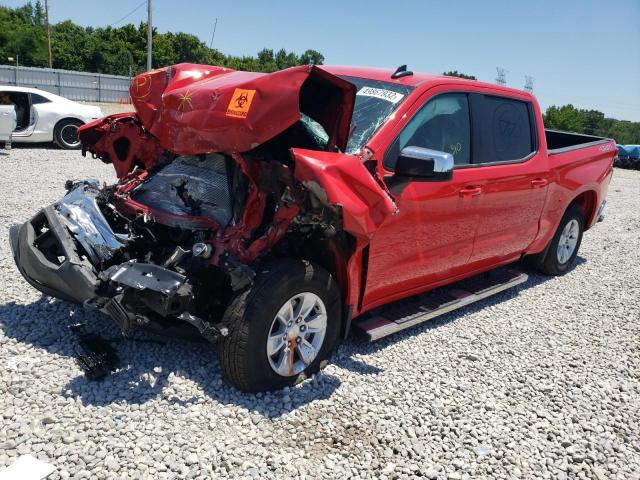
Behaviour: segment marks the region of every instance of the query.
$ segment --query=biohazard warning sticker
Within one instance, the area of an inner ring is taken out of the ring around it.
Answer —
[[[236,88],[227,108],[226,116],[241,118],[246,118],[250,109],[253,98],[255,94],[255,90],[251,90]]]
[[[364,86],[358,91],[356,95],[361,96],[366,96],[373,97],[388,101],[394,104],[400,101],[404,96],[400,93],[385,89],[376,88]]]

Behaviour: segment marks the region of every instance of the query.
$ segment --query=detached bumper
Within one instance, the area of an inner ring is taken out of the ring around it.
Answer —
[[[78,254],[77,244],[60,221],[58,215],[53,207],[47,207],[21,226],[13,226],[10,230],[10,243],[16,265],[25,280],[42,293],[72,302],[82,303],[96,296],[96,290],[100,283],[92,266]]]
[[[99,210],[80,195],[73,192],[66,197],[67,203],[61,202],[43,209],[30,220],[19,226],[13,226],[10,230],[10,243],[17,268],[29,284],[46,295],[81,304],[85,307],[105,313],[116,322],[125,336],[138,324],[147,325],[154,320],[168,318],[178,322],[182,325],[191,324],[207,339],[213,340],[220,334],[219,330],[204,320],[189,313],[194,297],[193,288],[185,275],[160,265],[138,262],[134,259],[99,270],[101,262],[92,263],[91,258],[109,257],[118,248],[118,244],[112,242],[114,248],[108,248],[110,244],[106,240],[117,239]],[[105,228],[98,228],[103,221]],[[89,192],[88,200],[94,199]],[[78,207],[75,212],[70,207]]]

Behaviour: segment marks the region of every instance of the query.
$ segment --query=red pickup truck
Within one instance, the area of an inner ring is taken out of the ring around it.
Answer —
[[[544,129],[540,109],[534,97],[526,92],[463,79],[384,69],[304,66],[267,74],[236,71],[220,67],[182,64],[145,73],[133,79],[130,91],[136,112],[109,116],[79,128],[83,151],[114,165],[119,181],[106,187],[94,181],[67,182],[67,195],[22,225],[13,227],[10,236],[16,264],[27,281],[42,292],[109,314],[127,335],[136,325],[191,330],[219,344],[221,368],[227,379],[242,391],[260,391],[294,384],[323,367],[340,338],[354,328],[374,340],[520,283],[527,275],[504,267],[527,255],[542,272],[557,276],[568,271],[576,258],[583,233],[602,217],[616,149],[613,140]],[[456,283],[447,290],[435,288]]]

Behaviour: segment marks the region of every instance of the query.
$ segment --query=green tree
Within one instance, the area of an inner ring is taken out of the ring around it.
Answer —
[[[453,70],[451,71],[443,72],[443,75],[447,76],[463,78],[464,79],[477,80],[477,78],[476,77],[472,75],[468,75],[457,71],[458,70]]]
[[[146,68],[147,34],[145,21],[136,25],[128,24],[115,28],[110,26],[102,28],[82,27],[67,19],[52,26],[52,58],[54,68],[125,75],[142,73]],[[154,68],[183,62],[219,65],[241,70],[270,72],[296,65],[322,64],[325,58],[316,50],[307,50],[300,56],[282,49],[275,52],[270,49],[263,49],[255,56],[231,56],[210,48],[195,36],[181,32],[160,33],[154,30],[153,35],[154,50],[152,63]],[[0,6],[0,61],[4,62],[6,58],[19,56],[21,65],[42,67],[47,65],[47,49],[42,2],[38,0],[35,4],[28,3],[21,7],[13,8]]]
[[[90,48],[90,35],[81,27],[68,20],[56,24],[52,29],[52,63],[54,68],[62,68],[72,70],[81,70],[85,68],[87,63],[87,49]]]
[[[297,56],[292,52],[288,52],[284,49],[280,49],[275,55],[276,70],[280,70],[288,68],[295,66],[299,64],[299,60]]]
[[[156,34],[153,38],[153,53],[152,64],[154,68],[157,68],[178,63],[177,56],[173,48],[173,44],[171,38],[166,35]]]
[[[208,49],[196,36],[180,32],[174,34],[170,32],[166,34],[170,39],[175,56],[175,61],[178,63],[188,62],[189,63],[207,63],[211,49]]]
[[[35,5],[33,8],[33,24],[37,26],[44,26],[45,22],[45,15],[44,10],[42,4],[40,0],[37,0]]]
[[[12,9],[0,6],[0,58],[3,63],[7,61],[8,57],[20,57],[20,63],[27,66],[35,66],[44,67],[47,63],[47,54],[46,37],[37,8],[28,2],[25,6]]]
[[[619,144],[640,144],[640,122],[632,122],[619,120],[605,117],[604,113],[591,109],[592,110],[577,109],[573,105],[569,104],[560,107],[553,105],[547,108],[543,116],[544,118],[545,127],[555,129],[611,138],[615,139]]]
[[[306,50],[299,58],[298,64],[303,65],[311,64],[316,65],[321,65],[324,63],[325,57],[319,52],[315,50]]]

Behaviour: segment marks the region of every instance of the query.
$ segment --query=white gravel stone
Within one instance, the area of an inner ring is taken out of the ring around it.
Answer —
[[[118,371],[100,383],[87,382],[73,361],[74,342],[68,330],[72,305],[40,295],[19,276],[11,257],[7,235],[10,225],[23,222],[64,193],[64,180],[94,177],[111,183],[115,178],[112,167],[74,152],[17,146],[7,155],[1,151],[0,213],[0,469],[27,452],[58,467],[52,478],[424,478],[549,478],[638,479],[640,461],[640,172],[616,169],[608,196],[607,219],[586,233],[575,269],[560,279],[533,274],[523,286],[372,345],[349,339],[339,348],[330,365],[321,374],[295,388],[253,396],[239,393],[223,382],[213,346],[161,338],[164,344],[127,341],[115,344],[123,363]],[[77,308],[73,321],[87,323],[90,330],[112,339],[119,334],[109,318]],[[148,332],[136,332],[137,340],[159,339]]]

